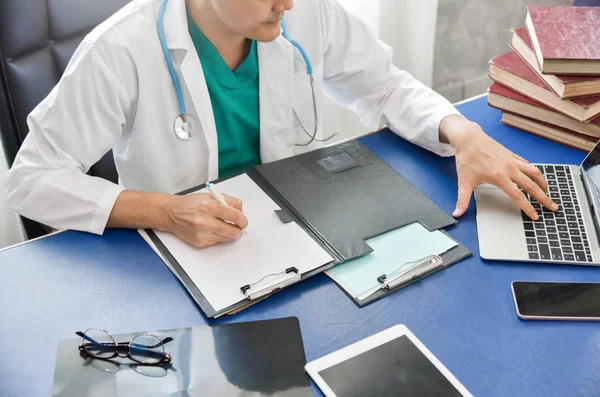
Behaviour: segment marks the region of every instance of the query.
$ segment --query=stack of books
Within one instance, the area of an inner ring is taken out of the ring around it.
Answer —
[[[531,5],[528,9],[525,27],[512,29],[511,51],[495,58],[490,61],[490,78],[495,82],[489,87],[488,104],[503,111],[502,123],[586,151],[591,150],[600,138],[600,7],[581,7],[537,6]]]

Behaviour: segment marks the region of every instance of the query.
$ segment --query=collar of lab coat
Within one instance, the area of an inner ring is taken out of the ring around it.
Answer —
[[[187,50],[189,47],[190,41],[187,22],[186,7],[185,0],[169,0],[169,1],[165,10],[163,23],[166,43],[169,50],[182,49]]]
[[[273,42],[258,42],[260,112],[260,137],[261,157],[263,162],[293,154],[293,147],[291,135],[293,120],[292,98],[293,100],[294,50],[292,44],[280,34]],[[198,56],[189,56],[190,52],[196,54],[188,29],[185,0],[170,0],[165,11],[164,20],[165,39],[169,50],[185,50],[180,70],[190,92],[196,112],[199,116],[209,150],[209,174],[212,179],[216,179],[218,172],[218,145],[216,129],[208,92],[200,62],[193,62]],[[208,114],[207,109],[211,110]]]

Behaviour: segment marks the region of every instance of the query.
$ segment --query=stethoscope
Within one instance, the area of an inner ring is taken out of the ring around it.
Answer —
[[[164,15],[168,0],[162,0],[159,11],[158,20],[158,33],[161,46],[177,96],[179,107],[179,115],[175,118],[173,126],[174,133],[180,140],[188,140],[195,135],[196,128],[196,124],[193,118],[187,113],[179,78],[176,71],[169,51],[166,42],[164,31]],[[322,140],[316,139],[318,128],[318,116],[313,73],[313,66],[304,48],[297,42],[288,38],[285,21],[282,18],[281,23],[283,37],[287,40],[300,52],[305,63],[311,86],[315,125],[313,134],[308,132],[298,115],[295,109],[292,110],[301,127],[311,140],[307,142],[295,145],[297,146],[307,146],[315,141],[320,142],[324,142],[329,140],[335,136],[335,134],[326,139]]]

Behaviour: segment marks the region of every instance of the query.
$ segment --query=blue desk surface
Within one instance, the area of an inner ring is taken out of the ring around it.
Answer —
[[[357,308],[325,274],[314,277],[231,317],[208,321],[177,280],[135,231],[110,230],[102,237],[76,232],[67,232],[0,252],[0,396],[42,396],[51,392],[58,339],[74,337],[74,332],[89,327],[99,327],[118,333],[295,316],[300,320],[307,357],[310,361],[396,324],[406,324],[475,396],[591,396],[600,394],[600,325],[595,323],[521,321],[516,317],[509,284],[514,280],[600,281],[600,269],[569,266],[487,262],[479,259],[474,206],[473,201],[468,212],[449,232],[474,252],[474,256],[362,309]],[[454,159],[443,159],[409,144],[387,131],[361,139],[364,143],[448,212],[453,212],[457,193]],[[577,164],[585,157],[583,153],[501,125],[499,111],[486,106],[486,97],[459,106],[464,115],[480,124],[491,135],[512,150],[534,162],[555,162]],[[315,396],[322,394],[314,386]]]

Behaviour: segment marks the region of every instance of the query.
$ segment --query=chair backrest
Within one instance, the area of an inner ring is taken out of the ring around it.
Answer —
[[[50,92],[58,82],[75,50],[85,35],[131,0],[0,0],[0,133],[8,162],[11,166],[28,131],[26,120],[28,115]],[[90,174],[116,182],[117,174],[111,152],[109,153],[90,169]]]

